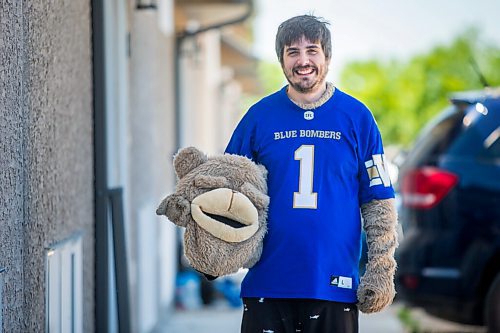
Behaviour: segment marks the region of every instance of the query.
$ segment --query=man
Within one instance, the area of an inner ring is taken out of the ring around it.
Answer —
[[[268,229],[260,261],[250,269],[242,284],[241,294],[244,304],[242,332],[358,332],[358,307],[365,312],[378,312],[393,300],[394,292],[393,276],[395,268],[393,256],[397,241],[395,237],[396,216],[393,201],[394,193],[384,165],[382,141],[375,121],[371,113],[362,103],[325,81],[331,57],[331,36],[325,22],[315,16],[305,15],[289,19],[280,25],[276,38],[276,53],[289,84],[279,91],[263,99],[250,108],[238,125],[226,149],[227,153],[245,155],[268,169],[268,193],[271,198],[268,215]],[[363,215],[369,249],[366,273],[360,283],[358,273],[361,239],[361,215]]]

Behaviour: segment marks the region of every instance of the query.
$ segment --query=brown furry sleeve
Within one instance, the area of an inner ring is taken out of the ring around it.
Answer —
[[[366,271],[360,282],[357,293],[359,310],[365,313],[371,313],[380,311],[391,303],[395,295],[394,278],[396,267],[396,262],[394,258],[394,254],[395,250],[398,245],[396,228],[397,224],[397,213],[394,199],[386,199],[384,200],[374,200],[362,206],[361,210],[368,248],[368,261],[366,267]]]

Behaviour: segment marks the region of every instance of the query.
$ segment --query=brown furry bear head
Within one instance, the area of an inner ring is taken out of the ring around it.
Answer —
[[[179,179],[175,193],[170,195],[162,201],[157,210],[157,215],[165,215],[176,225],[186,228],[184,236],[184,248],[186,256],[193,268],[203,273],[215,276],[220,276],[234,273],[240,268],[249,268],[259,260],[262,250],[262,242],[267,229],[266,224],[269,201],[266,182],[267,170],[263,167],[242,156],[225,154],[209,158],[195,147],[180,149],[174,158],[174,168]]]

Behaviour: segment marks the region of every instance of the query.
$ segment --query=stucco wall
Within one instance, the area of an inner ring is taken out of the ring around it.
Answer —
[[[24,193],[23,180],[24,175],[23,166],[23,126],[24,128],[22,85],[21,78],[23,74],[22,65],[24,54],[23,46],[20,42],[23,35],[22,30],[23,26],[22,7],[20,2],[11,2],[7,4],[5,0],[0,0],[0,7],[0,266],[9,269],[3,273],[4,285],[0,285],[3,297],[3,307],[2,320],[5,327],[12,328],[12,332],[21,331],[23,316],[22,308],[23,304],[22,293],[22,256],[23,242],[22,232],[23,216],[23,197]],[[9,332],[5,328],[2,332]]]
[[[0,240],[0,265],[7,268],[3,289],[4,307],[3,323],[5,332],[43,332],[45,324],[45,252],[47,247],[79,232],[83,233],[84,306],[83,311],[84,332],[93,331],[93,285],[94,271],[93,248],[93,176],[91,42],[90,2],[81,0],[75,1],[64,1],[22,2],[1,0],[0,11],[2,25],[0,34],[1,82],[0,98],[2,126],[0,130],[1,164],[0,190],[2,201]]]

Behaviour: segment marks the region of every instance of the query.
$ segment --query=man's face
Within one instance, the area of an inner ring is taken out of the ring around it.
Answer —
[[[284,50],[282,67],[285,75],[292,88],[301,93],[311,93],[321,88],[327,74],[330,60],[326,58],[320,43],[318,42],[312,42],[302,38],[300,41],[288,46],[285,46]]]

